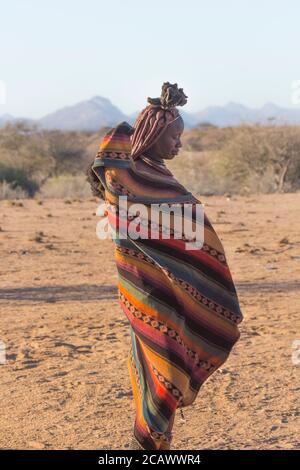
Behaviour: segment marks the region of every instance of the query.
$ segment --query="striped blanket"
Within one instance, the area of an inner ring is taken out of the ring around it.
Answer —
[[[164,223],[160,219],[158,224],[151,224],[140,211],[140,218],[129,209],[135,204],[143,204],[149,216],[153,204],[165,204],[164,208],[174,204],[181,210],[186,204],[190,204],[193,224],[197,224],[195,206],[201,202],[182,186],[167,168],[160,168],[141,158],[139,165],[130,158],[130,140],[126,132],[126,123],[122,123],[109,133],[103,140],[93,166],[94,171],[104,187],[110,224],[115,230],[114,246],[118,275],[118,288],[120,305],[128,320],[131,334],[131,346],[128,357],[128,364],[136,410],[134,435],[144,449],[169,449],[173,435],[172,428],[176,409],[192,405],[202,384],[225,362],[232,348],[240,336],[238,325],[243,319],[236,291],[221,242],[205,213],[202,222],[204,240],[202,248],[187,250],[186,243],[191,240],[183,234],[181,239],[175,237],[175,220],[171,218],[171,229],[169,238],[163,237]],[[130,225],[134,221],[141,234],[150,234],[152,238],[136,238],[134,230],[128,235]],[[128,209],[125,213],[120,201],[124,200],[126,195]]]

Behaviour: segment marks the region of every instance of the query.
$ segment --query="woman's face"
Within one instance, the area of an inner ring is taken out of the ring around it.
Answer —
[[[180,139],[184,129],[184,124],[183,119],[180,117],[169,125],[155,144],[151,148],[148,152],[150,157],[154,159],[172,159],[178,154],[179,150],[182,146]]]

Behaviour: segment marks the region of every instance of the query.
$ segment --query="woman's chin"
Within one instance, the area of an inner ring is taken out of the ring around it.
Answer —
[[[178,154],[179,153],[172,153],[167,156],[163,158],[167,159],[165,160],[170,160],[175,158]]]

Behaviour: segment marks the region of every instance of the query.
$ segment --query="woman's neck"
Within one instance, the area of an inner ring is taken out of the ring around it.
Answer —
[[[142,154],[144,155],[150,159],[155,161],[156,162],[161,164],[164,165],[164,160],[160,157],[155,154],[156,153],[151,150],[147,150]]]

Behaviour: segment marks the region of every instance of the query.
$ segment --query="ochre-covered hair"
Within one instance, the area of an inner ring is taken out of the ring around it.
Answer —
[[[180,117],[179,111],[176,108],[176,106],[183,106],[187,101],[187,97],[184,93],[182,88],[178,88],[177,84],[170,84],[169,82],[165,82],[162,87],[162,90],[160,98],[148,98],[147,100],[150,104],[140,113],[134,125],[134,132],[131,138],[131,143],[132,147],[131,156],[133,160],[137,159],[158,140],[168,125],[176,119]]]

